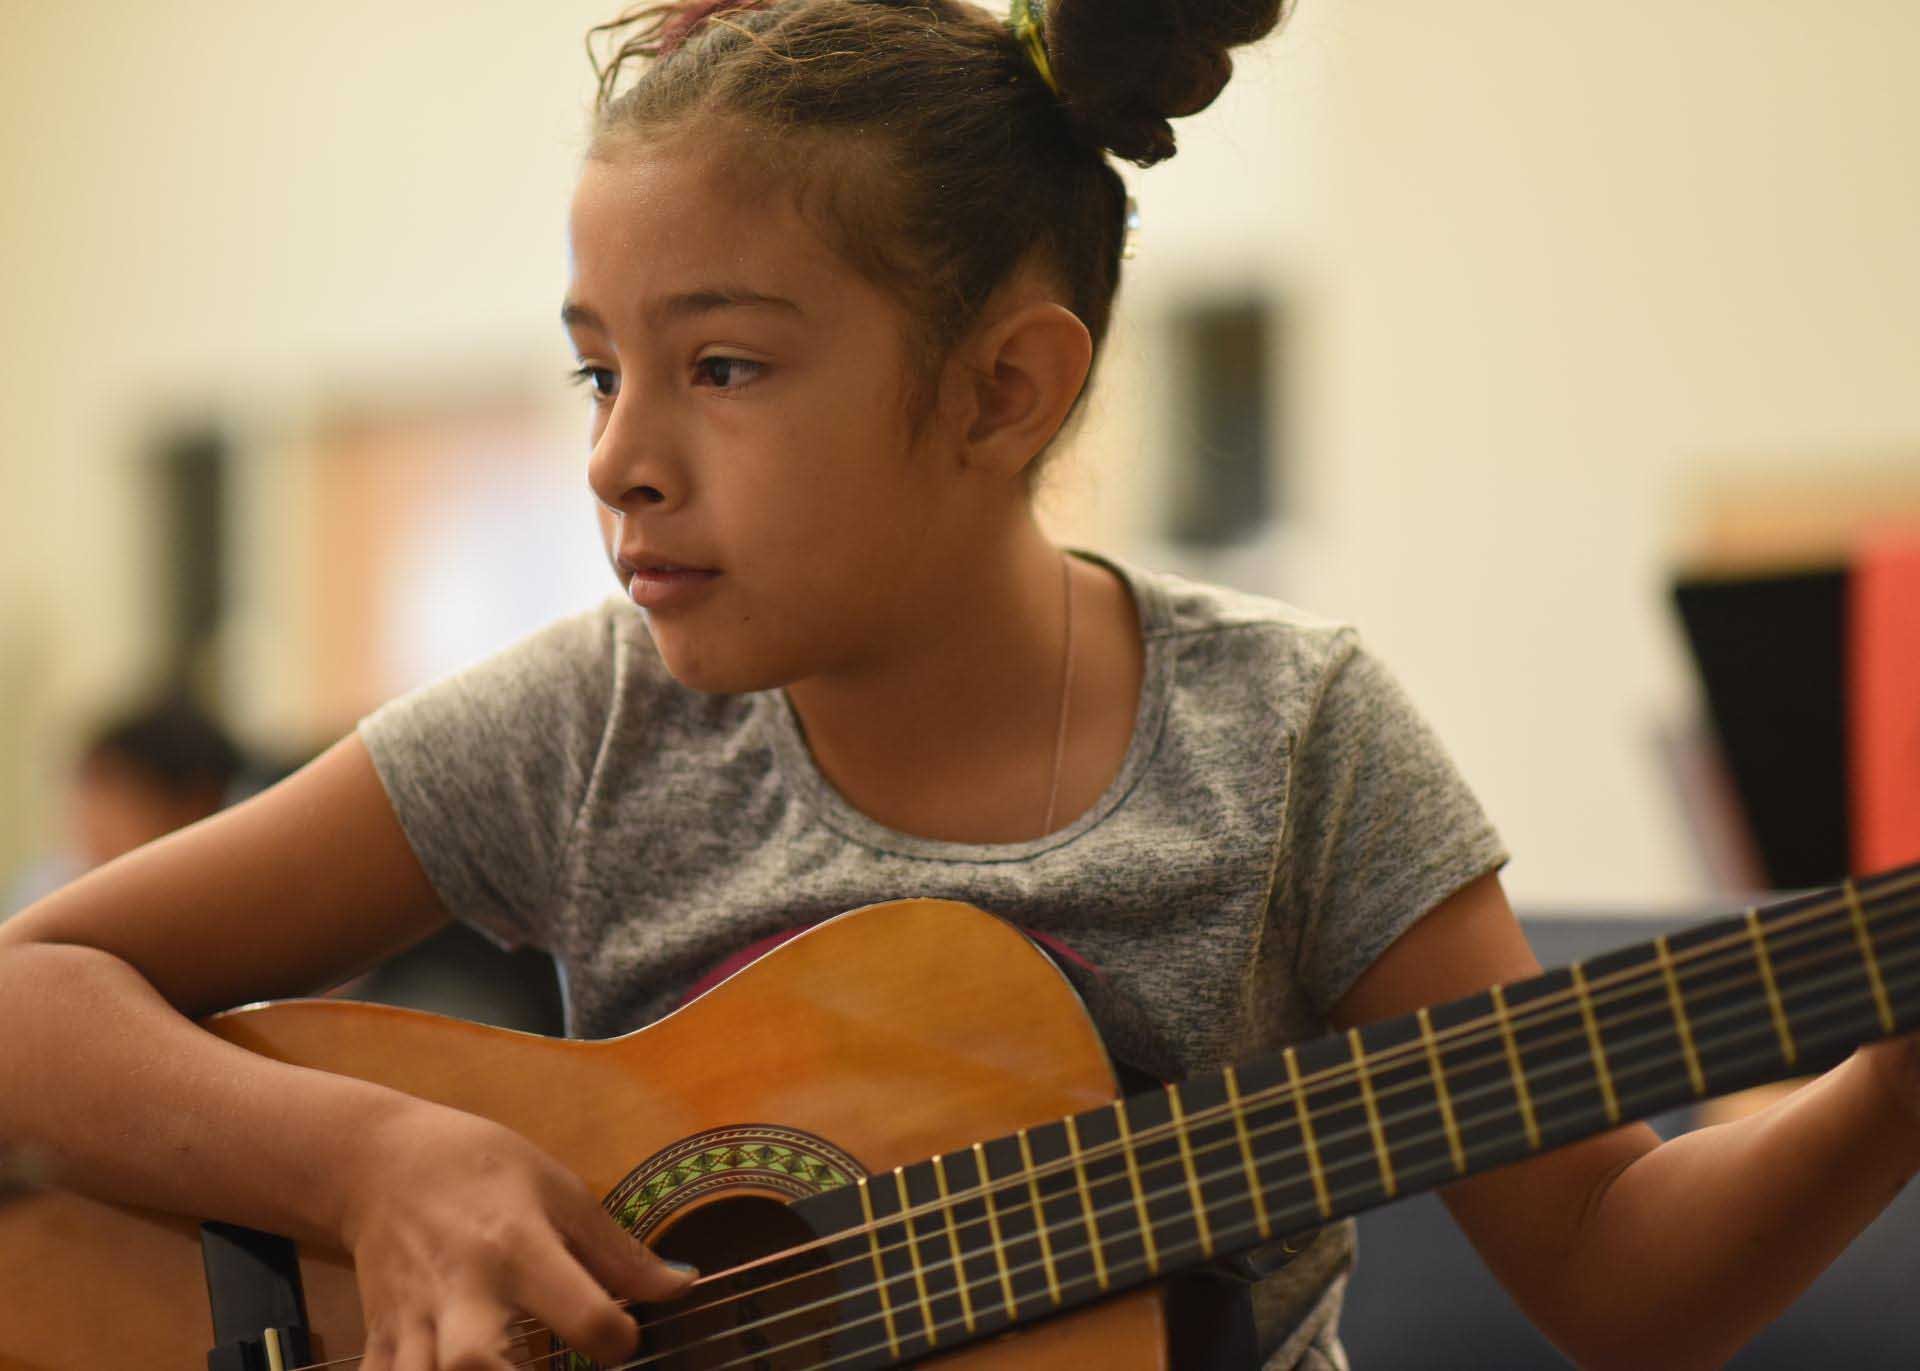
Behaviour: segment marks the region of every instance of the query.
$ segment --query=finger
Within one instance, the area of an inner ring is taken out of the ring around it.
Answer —
[[[437,1371],[510,1371],[513,1340],[508,1331],[513,1312],[496,1302],[475,1299],[457,1303],[446,1309],[436,1325]]]
[[[518,1278],[516,1297],[527,1311],[539,1317],[571,1345],[599,1362],[619,1362],[631,1356],[638,1345],[639,1327],[580,1261],[565,1247],[556,1234],[529,1245],[516,1265]]]
[[[610,1292],[648,1302],[658,1302],[680,1295],[700,1274],[690,1266],[664,1261],[597,1206],[593,1206],[565,1235],[589,1270]]]
[[[414,1320],[402,1326],[395,1341],[392,1371],[435,1371],[435,1342],[433,1325],[423,1320]]]
[[[393,1371],[396,1342],[394,1338],[380,1326],[369,1326],[360,1361],[360,1371]]]

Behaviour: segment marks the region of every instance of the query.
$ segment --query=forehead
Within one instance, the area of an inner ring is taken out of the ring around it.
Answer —
[[[724,285],[826,306],[837,303],[878,302],[871,287],[851,270],[807,223],[791,190],[742,160],[690,149],[630,152],[587,161],[575,191],[570,218],[571,296],[606,317],[644,308],[648,300],[682,291]]]

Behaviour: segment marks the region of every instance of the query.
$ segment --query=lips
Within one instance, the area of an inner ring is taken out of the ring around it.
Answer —
[[[691,565],[642,550],[619,552],[615,563],[626,580],[629,597],[642,608],[656,610],[685,605],[700,597],[721,574],[718,569]]]
[[[698,565],[650,551],[635,549],[623,549],[616,554],[615,562],[622,575],[628,577],[638,574],[668,574],[679,573],[718,574],[717,569]]]

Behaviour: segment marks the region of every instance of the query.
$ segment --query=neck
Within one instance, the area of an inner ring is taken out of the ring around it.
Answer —
[[[1026,511],[994,543],[970,543],[962,556],[931,558],[925,593],[915,602],[915,620],[899,626],[884,650],[848,670],[791,683],[786,689],[818,766],[850,803],[891,828],[966,841],[1007,841],[1034,835],[1046,797],[1057,729],[1065,630],[1060,553]]]

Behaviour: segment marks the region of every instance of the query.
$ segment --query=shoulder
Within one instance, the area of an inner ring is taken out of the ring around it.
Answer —
[[[1211,691],[1256,690],[1271,704],[1283,701],[1309,712],[1346,665],[1363,651],[1356,628],[1349,623],[1319,615],[1275,598],[1194,580],[1177,574],[1109,562],[1131,587],[1141,616],[1143,637],[1150,649],[1170,653],[1181,681]]]

